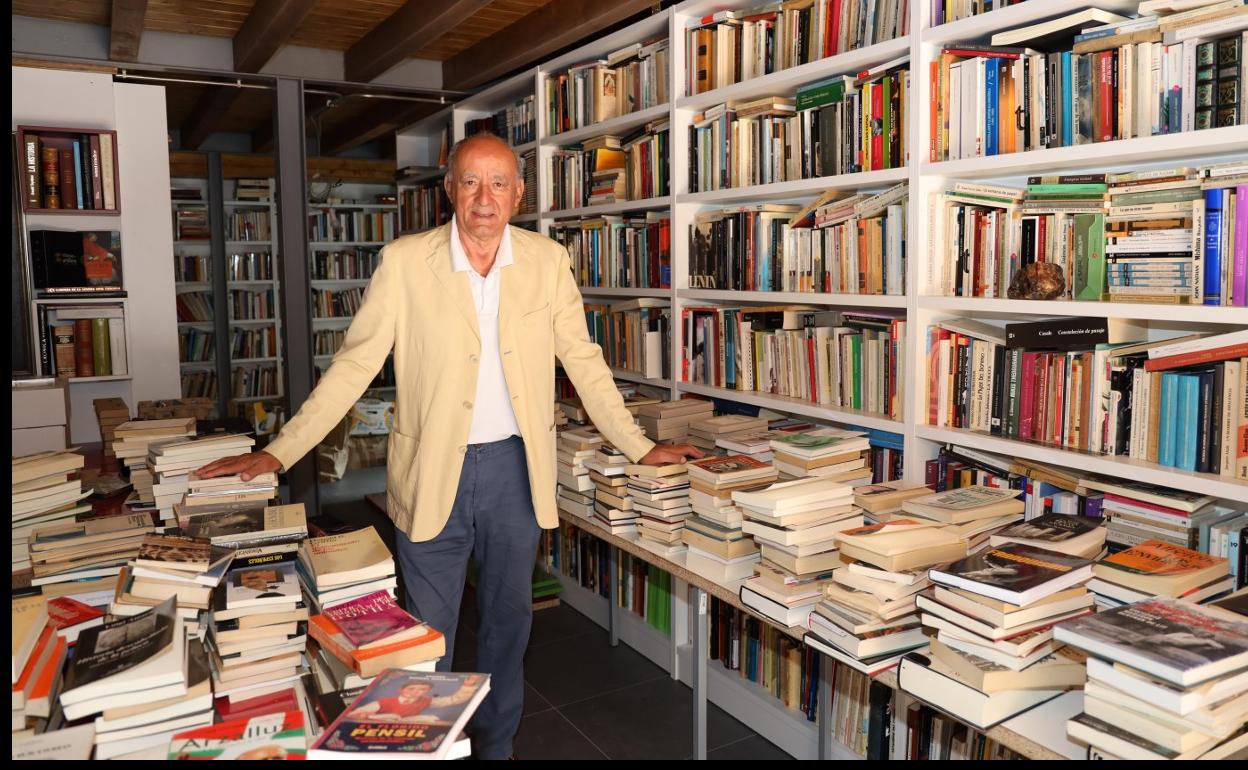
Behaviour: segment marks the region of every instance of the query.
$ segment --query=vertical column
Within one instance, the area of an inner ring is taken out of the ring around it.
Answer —
[[[229,323],[229,311],[225,238],[223,163],[220,151],[207,152],[208,176],[208,187],[207,191],[210,244],[209,262],[210,270],[210,289],[214,308],[213,319],[213,333],[215,341],[215,367],[217,379],[217,412],[222,418],[226,415],[231,394],[230,343],[231,329]]]
[[[617,601],[620,587],[618,568],[620,556],[617,547],[608,542],[608,621],[609,643],[612,648],[619,645],[619,609]]]
[[[831,746],[833,738],[832,711],[832,683],[831,679],[833,667],[831,659],[820,652],[817,658],[819,669],[817,716],[816,720],[817,740],[817,758],[823,760],[831,758]]]
[[[696,627],[692,641],[691,656],[694,733],[693,758],[697,760],[705,760],[707,751],[707,653],[706,649],[708,628],[708,603],[707,594],[700,587],[692,586],[691,599],[696,609]]]
[[[305,180],[306,170],[303,83],[301,79],[278,77],[274,110],[275,161],[277,184],[278,221],[276,229],[283,245],[285,258],[280,260],[278,273],[283,290],[280,299],[284,350],[289,365],[285,369],[286,389],[292,416],[312,392],[314,362],[312,345],[310,264],[307,258],[306,205]],[[292,501],[304,503],[313,516],[319,512],[319,494],[314,456],[306,456],[286,471]]]

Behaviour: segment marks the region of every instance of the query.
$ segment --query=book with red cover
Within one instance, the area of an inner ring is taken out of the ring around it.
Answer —
[[[243,699],[232,699],[228,697],[218,697],[214,699],[214,708],[223,720],[228,721],[244,719],[287,711],[298,711],[299,707],[293,687],[280,691]]]
[[[73,154],[72,149],[59,149],[59,166],[61,206],[65,209],[77,209],[77,187]]]
[[[236,719],[176,734],[170,741],[167,758],[171,760],[305,760],[307,739],[302,711],[295,709],[283,712],[268,714],[247,719]]]
[[[399,607],[392,596],[385,591],[379,591],[324,610],[324,614],[330,618],[346,638],[358,649],[366,649],[422,636],[428,629],[424,624]]]
[[[95,373],[94,361],[92,319],[78,319],[74,320],[75,377],[93,377]]]
[[[48,624],[71,644],[76,643],[78,634],[83,630],[102,623],[106,613],[71,597],[65,596],[50,599],[47,604]]]
[[[359,675],[366,678],[374,676],[386,668],[402,667],[445,655],[445,637],[435,629],[429,629],[424,635],[392,644],[383,645],[361,650],[355,648],[331,619],[324,615],[312,615],[308,622],[308,633],[324,650],[352,668]]]

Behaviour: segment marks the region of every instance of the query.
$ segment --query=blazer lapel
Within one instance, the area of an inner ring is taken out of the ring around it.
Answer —
[[[501,341],[506,344],[507,350],[515,345],[514,330],[522,314],[531,308],[539,296],[538,287],[535,283],[532,256],[529,251],[527,239],[515,236],[516,228],[511,228],[511,241],[513,253],[513,264],[500,270],[499,328]]]
[[[480,336],[476,311],[467,274],[453,270],[449,238],[453,237],[452,225],[448,223],[439,229],[427,261],[432,273],[442,285],[446,295],[467,323],[470,329],[479,342]]]

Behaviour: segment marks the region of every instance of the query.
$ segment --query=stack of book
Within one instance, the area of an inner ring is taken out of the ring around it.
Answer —
[[[151,759],[186,760],[227,760],[231,759],[252,760],[304,760],[307,756],[307,745],[311,732],[303,710],[283,710],[280,704],[250,715],[236,718],[232,716],[217,724],[185,731],[174,735],[166,748],[157,755],[153,752]]]
[[[32,584],[38,586],[118,575],[124,565],[137,554],[144,536],[154,531],[150,516],[146,514],[129,514],[74,522],[54,523],[35,527],[29,536],[28,542],[33,572]]]
[[[100,625],[104,621],[106,613],[95,607],[69,596],[57,596],[50,598],[44,596],[47,602],[48,622],[58,635],[65,640],[69,647],[73,647],[82,631]]]
[[[388,592],[378,591],[337,605],[309,618],[308,627],[322,657],[330,657],[351,670],[358,679],[343,680],[348,687],[366,684],[385,669],[400,668],[415,671],[432,671],[437,662],[445,653],[445,640],[442,634],[400,608]],[[337,666],[331,665],[328,674],[332,677]]]
[[[130,413],[128,405],[120,398],[112,397],[110,398],[94,399],[93,404],[101,435],[102,448],[105,458],[115,457],[114,446],[116,428],[130,420]]]
[[[771,445],[774,455],[773,463],[778,471],[788,477],[798,478],[810,476],[817,476],[844,483],[852,487],[871,482],[871,472],[866,463],[866,457],[870,444],[864,433],[834,428],[817,428],[812,430],[789,433],[772,438]]]
[[[194,620],[198,611],[209,609],[212,593],[232,564],[235,551],[218,546],[214,547],[208,538],[152,533],[143,538],[137,555],[119,575],[116,596],[109,610],[113,615],[135,615],[172,597],[178,610],[192,610],[182,616]]]
[[[267,502],[277,497],[278,480],[276,473],[265,473],[256,475],[245,481],[237,475],[205,479],[187,478],[185,494],[180,501],[184,509],[193,515],[194,509],[205,506],[234,503]]]
[[[690,480],[691,517],[686,520],[682,538],[688,548],[686,562],[689,569],[724,583],[741,580],[753,574],[753,563],[759,559],[758,545],[743,530],[743,513],[733,502],[733,492],[762,489],[768,486],[778,478],[774,467],[743,455],[730,455],[692,461],[686,464]]]
[[[1239,612],[1161,597],[1115,608],[1056,627],[1056,639],[1087,653],[1087,675],[1082,712],[1066,723],[1069,737],[1089,746],[1089,758],[1144,760],[1242,758],[1248,749],[1248,735],[1242,731],[1246,718],[1243,692],[1248,680],[1248,626],[1239,597]]]
[[[301,544],[298,554],[297,565],[310,609],[315,613],[322,613],[335,606],[378,591],[384,591],[393,596],[397,584],[394,561],[389,550],[374,528],[369,527],[345,533],[307,539]]]
[[[775,457],[771,447],[771,440],[783,432],[769,428],[764,430],[735,433],[715,438],[715,451],[722,451],[727,454],[741,454],[763,463],[771,463]]]
[[[737,414],[717,415],[691,421],[688,426],[686,441],[703,450],[714,451],[719,440],[742,436],[767,429],[767,422],[766,418]]]
[[[603,203],[626,200],[626,158],[619,136],[603,135],[576,145],[555,149],[549,161],[550,180],[548,192],[551,210],[572,209],[598,203]]]
[[[793,225],[786,233],[778,270],[773,268],[768,271],[780,284],[763,287],[783,291],[902,295],[904,291],[906,227],[908,203],[908,185],[904,183],[874,195],[864,193],[848,196],[830,193],[816,201],[813,216],[805,216],[803,211],[794,215]]]
[[[801,559],[821,565],[837,555],[836,533],[863,525],[862,511],[853,504],[851,487],[817,477],[775,484],[763,490],[733,492],[732,498],[743,514],[743,532],[753,537],[758,546],[767,548],[767,556],[753,565],[754,576],[741,586],[740,595],[743,603],[771,619],[790,627],[805,626],[808,615],[822,598],[831,577],[828,569],[799,569]]]
[[[186,648],[185,693],[151,702],[119,704],[105,708],[95,720],[97,759],[107,755],[115,759],[164,759],[173,732],[180,733],[188,728],[205,729],[213,722],[213,698],[211,676],[207,652],[201,643],[190,641]]]
[[[151,504],[155,501],[153,490],[154,477],[148,466],[149,446],[185,437],[193,437],[196,433],[196,420],[192,418],[151,420],[131,420],[114,428],[115,439],[113,449],[116,456],[128,470],[139,502]]]
[[[594,482],[585,463],[594,456],[604,439],[590,427],[576,425],[559,432],[556,457],[558,488],[558,505],[563,510],[588,518],[593,517],[594,491]]]
[[[640,517],[637,522],[640,543],[666,556],[672,556],[685,550],[682,534],[685,520],[691,515],[689,478],[685,464],[673,464],[658,466],[629,464],[625,469],[627,477],[626,488],[632,502],[632,509]]]
[[[306,513],[302,504],[266,506],[262,503],[249,502],[245,503],[226,503],[186,508],[179,504],[175,506],[175,512],[182,534],[209,539],[212,545],[236,550],[236,560],[239,564],[243,558],[254,556],[272,556],[295,553],[298,544],[308,536]]]
[[[1234,590],[1235,586],[1228,559],[1213,556],[1161,540],[1148,540],[1126,550],[1119,551],[1098,561],[1093,568],[1094,578],[1089,585],[1101,607],[1115,607],[1156,597],[1175,598],[1194,603],[1203,603],[1217,598]]]
[[[1022,519],[1025,504],[1018,496],[1018,491],[1010,488],[998,488],[976,485],[909,499],[902,502],[902,512],[911,518],[931,522],[943,528],[947,534],[955,534],[962,539],[967,553],[973,553],[989,544],[989,540],[994,533]]]
[[[1015,543],[1034,547],[1092,560],[1100,559],[1106,552],[1105,547],[1107,532],[1100,519],[1059,513],[1051,513],[1010,525],[990,536],[989,544],[994,547]]]
[[[687,398],[674,401],[666,401],[641,407],[638,411],[638,420],[647,437],[656,442],[680,443],[686,441],[690,423],[712,416],[714,407],[713,402],[706,400]]]
[[[91,512],[90,504],[82,501],[90,494],[90,490],[83,490],[79,475],[86,462],[83,456],[73,452],[46,452],[13,459],[11,469],[12,497],[12,525],[11,539],[13,571],[31,568],[31,561],[27,541],[34,529]]]
[[[216,434],[197,438],[188,438],[159,443],[149,447],[147,464],[149,472],[154,475],[153,498],[163,522],[175,519],[174,505],[183,502],[183,497],[189,490],[191,473],[218,459],[248,452],[255,442],[253,438],[239,434]],[[203,488],[210,491],[206,494],[197,494],[192,502],[188,500],[186,504],[195,506],[224,501],[212,493],[224,484],[231,496],[238,487],[230,488],[227,481],[208,480]],[[277,478],[269,473],[266,477],[269,483],[263,487],[275,491]],[[262,500],[272,498],[272,493]]]
[[[66,669],[60,700],[65,719],[71,721],[112,709],[125,708],[149,713],[153,721],[135,720],[136,724],[122,728],[113,720],[101,720],[111,729],[96,737],[96,760],[119,757],[166,743],[173,734],[191,726],[211,724],[213,718],[211,708],[173,717],[154,715],[162,702],[188,695],[188,647],[183,626],[171,599],[138,615],[114,620],[80,634],[74,657]]]
[[[594,518],[614,535],[635,535],[640,516],[633,508],[633,502],[629,491],[626,470],[629,464],[627,456],[604,441],[597,445],[594,455],[585,464],[594,487]]]
[[[928,486],[902,480],[895,480],[874,484],[864,484],[854,488],[854,503],[864,510],[864,518],[868,524],[886,522],[896,516],[904,515],[901,505],[907,500],[926,496],[932,492]]]
[[[38,721],[48,719],[55,704],[60,683],[62,666],[67,653],[68,644],[66,639],[60,636],[51,620],[51,614],[45,597],[37,595],[12,599],[11,617],[13,677],[12,725],[14,731],[32,729],[37,730],[42,724]]]
[[[1085,679],[1084,658],[1053,640],[1053,625],[1093,613],[1093,598],[1085,585],[1091,575],[1092,561],[1026,545],[1014,543],[990,548],[947,566],[932,568],[928,575],[936,585],[932,593],[916,597],[923,624],[937,633],[928,656],[911,654],[901,661],[898,683],[903,690],[983,730],[1024,710],[1059,696],[1064,690],[1081,687]]]

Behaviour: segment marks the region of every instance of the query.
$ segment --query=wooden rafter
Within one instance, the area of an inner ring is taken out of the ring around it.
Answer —
[[[391,68],[452,30],[466,19],[490,4],[493,0],[409,0],[402,7],[349,48],[345,55],[345,80],[353,82],[370,82]]]
[[[112,0],[111,5],[110,34],[110,61],[132,62],[137,60],[148,4],[147,0]]]

